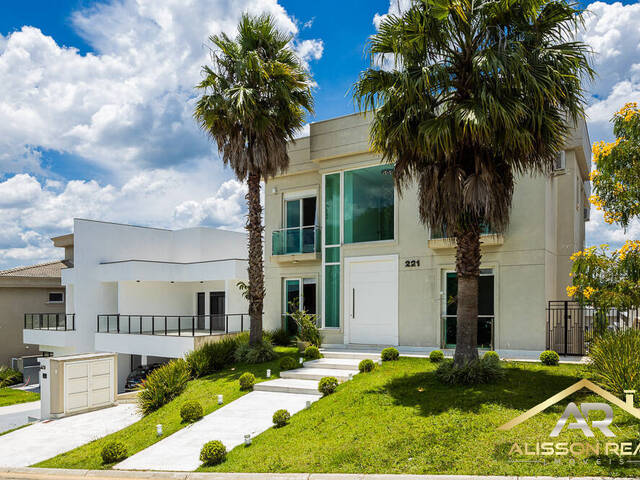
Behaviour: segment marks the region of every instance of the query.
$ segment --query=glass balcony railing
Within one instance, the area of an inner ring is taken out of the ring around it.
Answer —
[[[296,254],[315,253],[319,251],[320,245],[320,227],[316,226],[308,226],[304,227],[297,227],[281,229],[272,232],[272,255],[287,255]]]
[[[446,227],[444,231],[440,231],[432,230],[431,233],[431,239],[445,239],[450,237],[447,234]],[[484,223],[480,226],[480,235],[495,235],[496,233],[488,224]]]

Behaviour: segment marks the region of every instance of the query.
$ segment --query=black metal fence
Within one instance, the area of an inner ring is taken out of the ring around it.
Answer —
[[[71,331],[75,330],[75,314],[55,313],[26,313],[24,316],[24,329],[37,330],[50,330]]]
[[[549,301],[547,308],[546,331],[546,348],[557,352],[562,355],[588,355],[589,346],[595,335],[600,332],[624,330],[631,328],[640,329],[640,309],[623,310],[611,309],[605,312],[596,310],[592,307],[584,306],[572,301]]]
[[[233,333],[240,333],[250,329],[250,318],[248,314],[187,315],[133,315],[111,314],[102,314],[97,316],[97,333],[137,334],[144,335],[179,336],[192,336],[213,335]]]

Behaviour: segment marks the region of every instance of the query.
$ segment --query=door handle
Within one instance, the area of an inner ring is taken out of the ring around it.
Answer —
[[[355,288],[352,288],[352,318],[355,318]]]

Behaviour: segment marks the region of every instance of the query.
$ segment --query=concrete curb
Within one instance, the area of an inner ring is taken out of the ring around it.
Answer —
[[[146,471],[88,470],[32,468],[0,468],[0,479],[5,480],[76,480],[80,479],[103,480],[144,480],[148,479],[159,480],[552,480],[635,480],[627,477],[556,477],[506,476],[445,475],[370,474],[320,474],[298,473],[285,474],[273,473],[217,473]]]

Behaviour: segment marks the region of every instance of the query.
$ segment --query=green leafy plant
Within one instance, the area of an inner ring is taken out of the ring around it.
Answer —
[[[23,376],[21,372],[5,366],[0,366],[0,389],[9,386],[21,383],[23,380]]]
[[[322,396],[326,396],[334,393],[338,386],[338,380],[334,377],[323,377],[319,382],[318,387],[318,391],[324,395]]]
[[[436,363],[442,362],[444,359],[444,354],[441,350],[435,350],[430,353],[429,358],[431,362]]]
[[[253,374],[249,372],[244,372],[239,378],[239,382],[241,390],[248,390],[252,389],[256,382],[256,378]]]
[[[436,377],[442,383],[450,385],[476,385],[480,384],[493,383],[503,378],[504,373],[500,363],[493,360],[478,359],[469,362],[461,366],[455,365],[453,361],[442,361],[436,371]]]
[[[271,343],[268,339],[263,338],[254,345],[250,345],[248,342],[241,341],[235,351],[234,357],[237,362],[243,362],[252,364],[263,363],[275,359],[277,355]]]
[[[234,362],[234,354],[242,340],[247,339],[244,343],[248,343],[248,334],[243,336],[225,337],[218,341],[206,343],[199,348],[187,354],[185,358],[189,367],[191,374],[194,378],[199,378],[218,371]]]
[[[297,337],[300,341],[309,343],[317,347],[321,347],[322,339],[317,323],[317,316],[308,313],[303,309],[298,309],[298,301],[296,300],[289,302],[291,312],[291,317],[296,323],[298,331]]]
[[[361,373],[370,372],[374,370],[375,368],[375,363],[370,359],[363,359],[359,364],[358,368]]]
[[[500,358],[498,353],[494,351],[487,351],[482,357],[484,361],[490,361],[499,362]]]
[[[127,449],[124,443],[119,441],[111,441],[104,446],[101,451],[101,455],[103,464],[111,464],[122,461],[126,459],[128,454]]]
[[[280,364],[280,370],[284,371],[294,369],[298,367],[298,363],[291,357],[288,356],[281,359]]]
[[[273,418],[272,418],[274,425],[278,428],[285,426],[288,422],[290,418],[290,413],[285,409],[279,409],[273,414]]]
[[[304,352],[304,358],[308,360],[314,360],[322,358],[322,355],[317,347],[313,345],[307,347]]]
[[[226,460],[227,452],[226,448],[222,442],[218,440],[213,440],[205,443],[201,450],[200,455],[200,461],[206,466],[214,466],[220,464]]]
[[[382,350],[381,355],[382,361],[394,361],[398,359],[399,357],[399,352],[396,348],[392,347],[389,347]]]
[[[547,350],[542,352],[539,357],[540,361],[545,365],[550,366],[557,366],[559,363],[559,356],[556,352],[551,350]]]
[[[280,346],[289,346],[292,340],[292,336],[288,333],[286,329],[281,328],[268,332],[271,338],[272,344]]]
[[[633,390],[640,391],[640,329],[627,329],[622,331],[609,332],[596,339],[591,346],[588,356],[590,360],[587,369],[594,374],[594,378],[608,390],[617,395],[622,396],[625,390]]]
[[[151,372],[147,378],[142,382],[137,399],[138,407],[143,414],[147,415],[158,409],[175,398],[183,392],[187,385],[190,379],[190,368],[186,361],[181,359],[176,359]]]
[[[180,410],[180,414],[182,421],[188,423],[192,423],[196,421],[201,419],[204,415],[204,411],[202,406],[199,402],[195,400],[191,400],[184,403]]]

